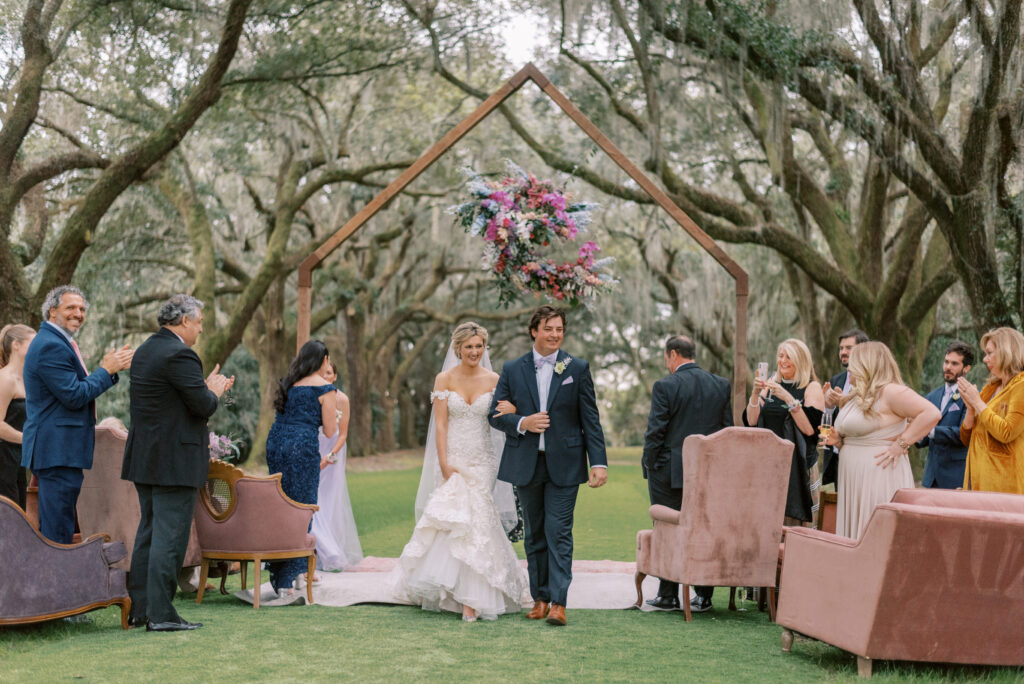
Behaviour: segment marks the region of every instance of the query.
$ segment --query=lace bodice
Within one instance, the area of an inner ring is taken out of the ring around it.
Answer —
[[[448,429],[447,433],[448,463],[457,469],[468,468],[473,472],[463,473],[469,478],[483,482],[489,480],[492,484],[497,471],[499,456],[492,447],[491,435],[487,417],[493,392],[489,391],[477,397],[470,404],[457,392],[446,390],[431,393],[431,400],[442,399],[448,402]]]

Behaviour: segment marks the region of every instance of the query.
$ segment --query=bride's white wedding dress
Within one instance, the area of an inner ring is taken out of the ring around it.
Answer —
[[[470,404],[453,390],[431,394],[431,400],[438,398],[448,401],[447,463],[457,471],[433,490],[411,537],[402,553],[395,571],[395,591],[399,599],[422,606],[425,610],[462,612],[462,605],[472,607],[482,619],[494,619],[500,614],[519,611],[528,593],[528,582],[496,511],[492,494],[500,456],[494,449],[487,418],[492,392],[484,393]]]

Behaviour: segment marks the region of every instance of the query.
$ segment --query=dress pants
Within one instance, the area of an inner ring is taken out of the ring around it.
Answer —
[[[198,490],[193,487],[150,485],[135,483],[142,513],[136,536],[130,570],[128,588],[132,603],[132,615],[138,625],[147,619],[151,622],[176,622],[181,620],[172,603],[177,586],[177,576],[183,562],[188,542]]]
[[[551,481],[548,475],[545,452],[539,452],[534,476],[528,485],[517,487],[524,517],[525,527],[524,548],[527,558],[531,594],[534,600],[565,605],[569,586],[572,578],[572,558],[573,544],[572,531],[574,511],[579,485],[559,486]]]
[[[84,480],[83,470],[79,468],[56,466],[33,471],[38,480],[38,508],[40,531],[45,537],[57,543],[72,544],[75,529],[77,500]]]
[[[682,497],[682,488],[673,488],[671,484],[671,467],[666,463],[648,470],[648,484],[650,501],[652,505],[663,505],[677,511],[681,509]],[[679,598],[679,586],[676,582],[660,579],[658,597]],[[694,586],[695,594],[704,599],[710,599],[713,592],[714,586]],[[687,596],[684,600],[688,600]]]

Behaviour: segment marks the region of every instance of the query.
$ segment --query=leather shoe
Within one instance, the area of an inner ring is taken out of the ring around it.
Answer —
[[[664,611],[677,611],[681,609],[681,605],[678,597],[662,596],[646,601],[646,604],[655,610]]]
[[[154,631],[159,632],[182,631],[194,630],[202,627],[202,623],[192,623],[182,619],[175,622],[156,622],[148,621],[146,629],[148,633]]]
[[[707,612],[713,609],[710,597],[706,599],[696,595],[690,602],[690,606],[691,612],[700,613]]]
[[[549,603],[544,601],[536,601],[532,609],[526,615],[527,619],[537,620],[544,619],[548,613]]]
[[[565,607],[559,604],[552,603],[546,619],[548,624],[560,626],[565,626],[567,623],[565,612]]]

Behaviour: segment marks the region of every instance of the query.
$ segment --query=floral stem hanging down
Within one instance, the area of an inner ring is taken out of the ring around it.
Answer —
[[[580,247],[575,260],[561,263],[545,255],[543,250],[559,242],[572,242],[590,221],[590,215],[597,205],[577,201],[549,180],[540,180],[508,161],[510,175],[499,180],[489,180],[467,168],[468,188],[473,200],[451,208],[457,220],[470,234],[484,239],[483,266],[493,272],[499,288],[499,301],[506,306],[524,293],[533,292],[572,306],[587,302],[592,297],[610,291],[617,282],[606,270],[612,258],[596,259],[599,248],[595,242],[587,241]]]

